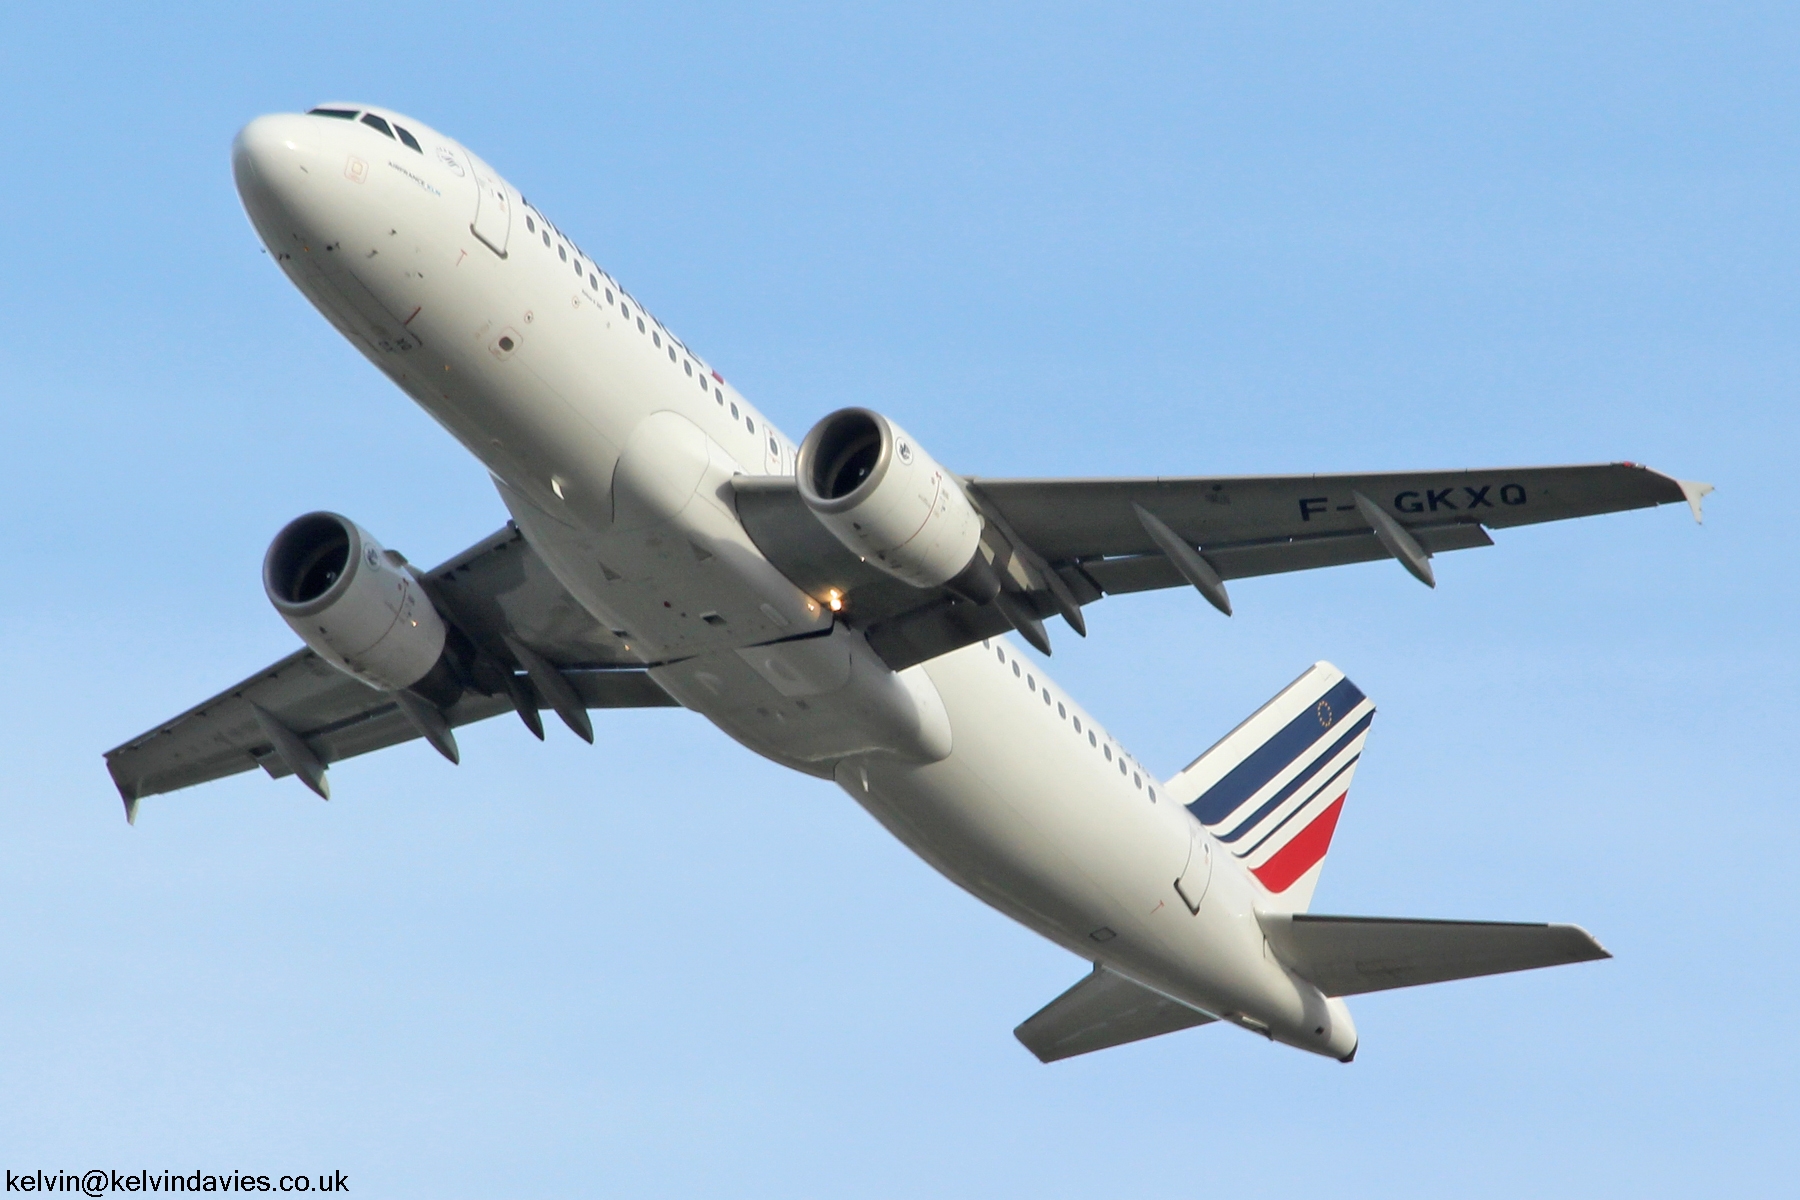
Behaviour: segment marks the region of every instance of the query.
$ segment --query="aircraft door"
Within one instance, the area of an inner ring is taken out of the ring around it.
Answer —
[[[472,168],[472,175],[477,187],[477,209],[470,228],[476,236],[502,258],[506,257],[512,216],[513,200],[506,185],[486,163],[465,150]]]
[[[1189,854],[1186,866],[1174,883],[1175,889],[1191,913],[1198,913],[1210,882],[1212,861],[1209,836],[1199,822],[1190,820],[1190,833]]]

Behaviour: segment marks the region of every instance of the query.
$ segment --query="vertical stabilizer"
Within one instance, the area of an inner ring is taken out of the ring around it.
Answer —
[[[1374,704],[1336,667],[1320,661],[1165,785],[1169,793],[1186,805],[1229,854],[1244,864],[1266,894],[1263,908],[1273,912],[1302,912],[1308,908],[1372,720]]]

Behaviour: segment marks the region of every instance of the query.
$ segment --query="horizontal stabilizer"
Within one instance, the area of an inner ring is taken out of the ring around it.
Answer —
[[[1138,984],[1096,963],[1093,972],[1013,1030],[1017,1039],[1042,1061],[1047,1063],[1212,1022],[1216,1019]]]
[[[1612,957],[1586,931],[1575,925],[1353,917],[1296,913],[1263,915],[1260,920],[1273,952],[1292,971],[1316,985],[1326,996],[1343,996]]]

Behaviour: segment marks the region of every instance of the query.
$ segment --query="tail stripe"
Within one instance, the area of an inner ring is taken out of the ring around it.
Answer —
[[[1351,742],[1363,734],[1370,726],[1374,714],[1372,709],[1323,753],[1228,833],[1218,835],[1221,841],[1230,844],[1238,840],[1313,778]],[[1318,724],[1311,709],[1301,716]],[[1290,765],[1293,760],[1281,764],[1281,768]],[[1302,754],[1310,752],[1310,746]]]
[[[1321,661],[1314,665],[1165,784],[1172,798],[1186,807],[1217,844],[1214,859],[1224,856],[1250,874],[1259,912],[1304,913],[1310,904],[1372,725],[1376,705],[1332,664]]]
[[[1304,801],[1246,850],[1234,852],[1237,858],[1247,858],[1255,854],[1265,844],[1290,822],[1307,811],[1311,804],[1320,796],[1326,794],[1335,782],[1352,769],[1360,757],[1360,751],[1348,759],[1322,784]]]
[[[1327,851],[1345,800],[1346,793],[1340,795],[1315,819],[1260,867],[1252,868],[1252,872],[1261,883],[1273,893],[1283,893],[1324,857]]]
[[[1341,679],[1316,705],[1310,706],[1291,720],[1283,729],[1254,751],[1190,805],[1190,810],[1208,827],[1216,826],[1327,735],[1336,718],[1334,714],[1347,714],[1365,699],[1364,694],[1347,677]]]

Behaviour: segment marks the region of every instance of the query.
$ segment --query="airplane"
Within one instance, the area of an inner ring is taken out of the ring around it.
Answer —
[[[342,514],[309,512],[279,531],[262,564],[265,593],[304,647],[104,756],[132,824],[143,799],[258,767],[328,798],[331,763],[418,737],[457,763],[456,727],[513,711],[540,741],[547,710],[591,744],[593,710],[682,705],[770,761],[836,784],[914,853],[975,897],[1092,964],[1091,971],[1014,1031],[1045,1063],[1218,1021],[1345,1063],[1359,1048],[1347,995],[1610,957],[1585,929],[1564,924],[1390,919],[1314,914],[1309,907],[1373,719],[1374,705],[1336,666],[1317,662],[1173,778],[1159,779],[1020,649],[1014,635],[1047,656],[1052,618],[1086,636],[1083,608],[1106,596],[1189,586],[1228,616],[1232,580],[1388,558],[1431,587],[1435,554],[1493,544],[1489,530],[1685,501],[1697,522],[1709,488],[1631,463],[1368,474],[1067,479],[990,478],[952,473],[887,415],[854,406],[828,414],[796,445],[553,221],[464,145],[399,112],[353,102],[253,119],[232,144],[233,179],[253,228],[288,279],[351,344],[484,464],[512,520],[445,563],[421,570]]]

